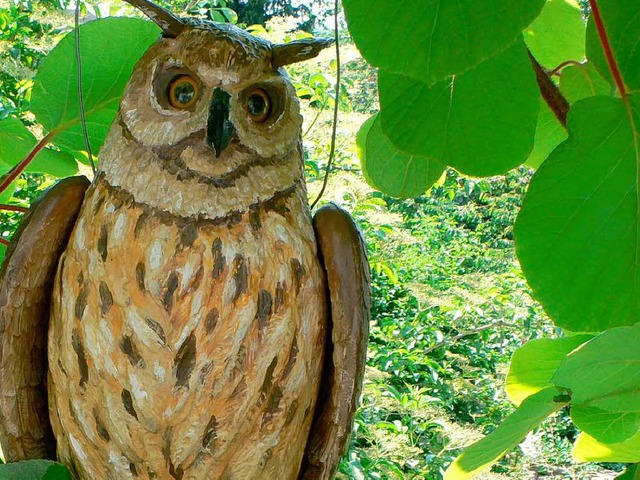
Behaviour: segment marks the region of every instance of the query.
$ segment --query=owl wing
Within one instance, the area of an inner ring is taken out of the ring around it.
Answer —
[[[314,227],[322,261],[326,272],[330,304],[330,336],[315,414],[298,480],[329,480],[333,478],[341,458],[347,448],[363,381],[370,315],[370,276],[364,242],[354,222],[347,212],[334,205],[327,205],[319,210],[314,217]]]
[[[85,177],[73,177],[62,180],[42,195],[31,207],[24,217],[8,248],[5,260],[0,271],[0,440],[7,462],[36,458],[55,458],[55,444],[49,420],[46,385],[47,363],[47,337],[51,291],[60,256],[65,248],[79,211],[89,182]]]

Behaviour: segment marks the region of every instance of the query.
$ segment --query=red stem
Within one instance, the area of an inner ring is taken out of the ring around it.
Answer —
[[[29,210],[26,208],[21,206],[15,205],[4,204],[0,204],[0,210],[7,211],[17,212],[21,213],[25,213]]]
[[[626,100],[627,92],[621,73],[615,60],[600,12],[596,0],[588,0],[590,5],[593,17],[596,27],[610,70],[622,98]]]
[[[31,151],[20,163],[16,165],[7,173],[0,178],[0,193],[5,191],[8,187],[24,170],[31,162],[39,152],[41,150],[46,146],[54,135],[54,132],[49,132]]]
[[[4,245],[5,246],[9,246],[10,244],[11,243],[7,240],[1,237],[0,238],[0,244]]]

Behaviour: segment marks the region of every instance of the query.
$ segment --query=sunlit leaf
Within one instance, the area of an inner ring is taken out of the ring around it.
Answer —
[[[528,342],[517,350],[513,355],[506,381],[506,391],[509,399],[517,405],[531,395],[552,385],[551,379],[556,372],[562,360],[573,350],[593,337],[589,335],[578,335],[554,339],[537,339]]]
[[[551,69],[568,60],[581,61],[585,55],[585,33],[586,27],[582,19],[579,6],[574,2],[569,2],[565,0],[548,0],[541,13],[531,25],[524,30],[524,38],[534,57],[544,66]]]
[[[630,90],[640,90],[640,48],[638,48],[638,38],[640,38],[640,2],[627,0],[598,0],[598,4],[615,60],[619,67],[626,87]],[[592,61],[602,76],[613,82],[609,67],[605,57],[592,14],[588,22],[586,42],[587,57]]]
[[[583,432],[577,438],[572,452],[574,459],[580,462],[619,462],[628,463],[640,461],[640,432],[623,442],[612,444],[607,444],[598,441],[594,438]]]
[[[470,478],[481,471],[487,468],[510,450],[516,447],[532,429],[539,425],[546,418],[566,404],[568,398],[556,388],[552,387],[544,389],[524,400],[515,412],[506,417],[502,424],[496,428],[493,432],[478,442],[467,448],[449,467],[445,473],[444,480],[460,480]]]
[[[507,50],[466,73],[436,84],[430,88],[425,82],[380,70],[379,77],[382,131],[401,151],[438,160],[466,174],[482,176],[502,173],[524,162],[532,150],[539,109],[539,93],[531,65],[521,40]],[[495,81],[505,75],[509,75],[509,82]]]
[[[587,62],[584,66],[569,66],[563,69],[560,78],[560,83],[559,85],[561,92],[570,103],[574,103],[577,101],[590,96],[601,95],[611,95],[612,91],[611,86],[598,72],[591,62]]]
[[[563,141],[567,139],[567,132],[550,109],[544,100],[541,99],[540,110],[535,135],[534,147],[525,164],[526,166],[537,169],[555,148]]]
[[[397,197],[408,198],[421,195],[441,177],[445,169],[444,165],[424,157],[418,157],[401,152],[390,142],[381,130],[379,115],[376,115],[365,122],[357,135],[358,153],[361,160],[363,173],[368,182],[376,188],[386,193]]]
[[[611,412],[596,407],[592,407],[580,404],[573,404],[571,410],[571,417],[575,425],[581,430],[587,433],[598,440],[607,443],[617,443],[622,442],[634,436],[639,430],[639,426],[640,414],[636,412],[623,411]]]
[[[608,97],[590,97],[574,104],[568,116],[569,139],[560,145],[542,165],[533,177],[514,229],[517,254],[524,273],[536,296],[556,324],[571,331],[601,331],[607,328],[637,323],[640,306],[640,266],[637,261],[640,250],[640,213],[637,199],[638,165],[639,152],[628,111],[622,100]],[[634,97],[629,99],[635,125],[640,125],[640,102]]]
[[[343,4],[350,31],[363,56],[373,65],[391,72],[419,79],[431,85],[442,80],[449,75],[462,73],[507,48],[527,25],[531,23],[540,12],[545,0],[462,0],[454,2],[446,0],[428,0],[417,2],[413,0],[344,0]]]
[[[152,22],[131,18],[107,18],[87,23],[80,27],[84,97],[89,135],[93,152],[98,153],[119,106],[119,101],[136,62],[153,41],[159,37],[160,29]],[[78,100],[74,32],[68,35],[53,49],[40,66],[33,85],[31,108],[37,119],[48,131],[57,133],[53,143],[76,150],[85,150],[85,145],[82,133]],[[120,48],[104,48],[116,43]]]

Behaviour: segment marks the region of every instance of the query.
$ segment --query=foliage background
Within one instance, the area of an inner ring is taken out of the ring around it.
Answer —
[[[402,201],[376,191],[363,181],[355,145],[357,129],[370,115],[378,111],[376,72],[361,59],[346,30],[341,30],[344,82],[339,96],[334,89],[336,66],[331,51],[314,61],[288,70],[304,104],[305,159],[311,199],[319,189],[327,160],[332,107],[337,98],[341,112],[335,166],[324,201],[335,200],[356,216],[366,237],[373,274],[373,317],[364,393],[350,448],[340,467],[340,479],[437,479],[462,448],[494,429],[514,408],[503,393],[507,364],[515,349],[529,340],[560,333],[545,316],[539,304],[533,300],[514,255],[513,225],[532,172],[523,166],[505,175],[476,180],[449,168],[427,193]],[[0,119],[19,118],[38,137],[42,136],[29,108],[33,76],[47,51],[73,26],[65,1],[0,0]],[[613,478],[622,465],[577,465],[570,457],[570,447],[577,434],[566,410],[527,437],[524,443],[494,466],[488,478]],[[286,1],[250,1],[172,2],[172,9],[248,25],[266,22],[264,29],[254,27],[254,32],[280,41],[295,38],[301,28],[319,35],[329,35],[326,16],[333,6],[322,0],[299,6]],[[21,175],[10,202],[25,207],[55,180],[56,176],[34,172]],[[112,5],[84,3],[84,13],[96,16],[111,14],[138,15],[134,10],[118,3]],[[2,237],[9,238],[21,215],[2,213]],[[79,163],[78,169],[87,174],[87,165]]]

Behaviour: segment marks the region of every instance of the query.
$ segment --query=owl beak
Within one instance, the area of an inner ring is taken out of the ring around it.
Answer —
[[[229,120],[230,106],[230,95],[222,89],[218,88],[214,90],[212,101],[209,110],[207,126],[206,144],[213,148],[217,157],[219,157],[223,150],[230,144],[236,133],[233,123]]]

